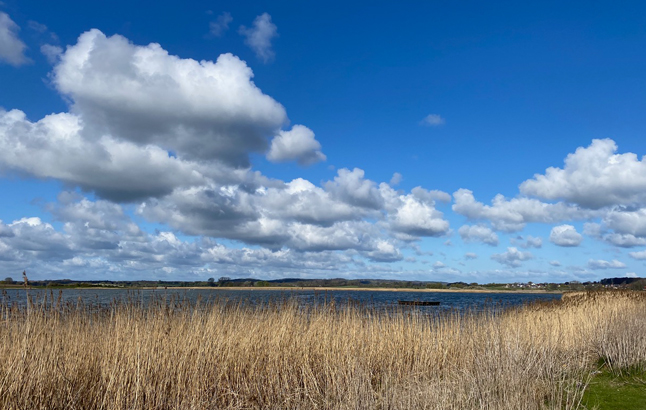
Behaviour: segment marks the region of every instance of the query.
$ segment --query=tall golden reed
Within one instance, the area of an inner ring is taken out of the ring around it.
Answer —
[[[643,370],[646,363],[646,293],[611,292],[579,295],[558,302],[535,305],[494,313],[453,314],[431,318],[408,311],[377,312],[359,307],[339,308],[327,306],[304,308],[291,303],[251,307],[224,303],[192,306],[175,301],[144,306],[134,302],[98,309],[80,304],[62,306],[51,299],[31,304],[30,309],[3,305],[0,329],[0,409],[445,409],[579,409],[583,390],[600,359],[616,372]]]

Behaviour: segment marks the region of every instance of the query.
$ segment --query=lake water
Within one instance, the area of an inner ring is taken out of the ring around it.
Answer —
[[[193,303],[199,300],[203,302],[224,301],[254,305],[280,301],[291,299],[304,306],[334,302],[338,306],[344,306],[351,302],[370,308],[385,308],[396,306],[399,300],[420,301],[440,301],[440,307],[413,307],[417,310],[430,311],[463,310],[472,309],[479,310],[490,306],[507,307],[516,306],[531,302],[561,299],[561,294],[530,294],[503,292],[499,293],[439,292],[344,290],[334,290],[330,291],[290,289],[280,290],[232,290],[224,288],[206,289],[175,289],[147,289],[143,290],[129,289],[93,289],[29,290],[30,297],[36,301],[42,301],[44,297],[58,299],[60,291],[62,301],[75,303],[82,300],[85,305],[106,306],[116,301],[135,301],[145,305],[154,299],[171,300],[183,300]],[[7,289],[0,293],[0,301],[4,303],[24,305],[26,300],[26,292],[22,289]]]

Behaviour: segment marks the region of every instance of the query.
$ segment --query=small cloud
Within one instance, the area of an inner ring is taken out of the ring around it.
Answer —
[[[426,203],[433,204],[437,201],[437,202],[448,203],[451,201],[451,197],[448,193],[438,190],[427,190],[421,187],[422,186],[417,186],[411,190],[411,194],[417,199],[421,201]]]
[[[584,225],[583,229],[583,233],[587,235],[588,236],[599,239],[602,235],[603,231],[601,225],[597,223],[587,222]]]
[[[517,248],[513,247],[508,247],[506,252],[499,254],[495,254],[491,255],[491,259],[508,266],[512,268],[518,267],[525,261],[532,259],[533,255],[529,252],[520,252]]]
[[[421,256],[427,255],[428,256],[432,256],[434,252],[430,251],[422,251],[418,244],[411,243],[410,245],[413,250],[415,251],[416,255]]]
[[[565,224],[565,225],[555,226],[551,231],[549,239],[551,242],[558,246],[565,247],[575,247],[580,245],[583,239],[583,236],[577,232],[574,226]]]
[[[61,47],[48,44],[43,44],[40,49],[41,53],[45,56],[50,64],[54,65],[58,60],[63,51]]]
[[[474,253],[470,252],[469,252],[465,254],[464,257],[466,260],[470,260],[477,259],[478,255]]]
[[[561,266],[561,263],[560,262],[556,260],[553,260],[548,263],[552,266],[559,267]]]
[[[445,119],[438,114],[430,114],[424,118],[421,123],[423,125],[435,127],[440,126],[445,124]]]
[[[520,247],[525,249],[532,248],[542,248],[542,239],[539,237],[534,237],[529,234],[526,238],[519,236],[515,238],[512,238],[510,242],[514,245],[520,246]]]
[[[587,265],[590,269],[596,270],[605,269],[622,269],[626,267],[624,263],[617,260],[608,261],[604,260],[594,260],[590,259]]]
[[[31,62],[24,54],[27,47],[21,39],[17,36],[20,28],[6,13],[0,12],[0,60],[16,67]]]
[[[253,26],[254,27],[248,28],[243,25],[239,27],[239,33],[245,37],[245,44],[249,46],[255,53],[257,57],[265,63],[267,63],[273,59],[275,55],[271,42],[273,38],[278,36],[277,26],[271,22],[271,17],[268,13],[264,13],[254,19]]]
[[[439,261],[437,261],[433,264],[433,268],[437,269],[444,268],[446,266],[443,262]]]
[[[294,125],[290,131],[280,131],[278,135],[273,139],[267,157],[271,162],[284,162],[292,160],[296,160],[302,166],[309,165],[326,160],[326,156],[321,152],[321,145],[315,138],[314,132],[308,128],[302,125]]]
[[[48,27],[45,25],[35,21],[31,20],[26,24],[28,24],[28,28],[42,36],[42,35],[46,35],[48,34],[52,41],[56,42],[60,41],[57,35],[53,32],[49,31]]]
[[[625,277],[632,278],[638,278],[638,275],[637,274],[633,272],[630,272],[625,274]]]
[[[32,20],[28,20],[28,26],[30,29],[42,34],[43,33],[47,32],[48,29],[46,25],[37,22]]]
[[[209,22],[209,34],[215,37],[221,37],[228,29],[230,24],[233,19],[229,12],[224,12],[215,19],[217,20]]]
[[[489,228],[483,225],[475,225],[471,226],[467,225],[463,225],[458,231],[463,241],[467,243],[479,242],[487,244],[491,246],[497,246],[499,242],[499,239],[496,233]]]
[[[630,252],[629,255],[631,257],[638,260],[646,260],[646,250],[642,251],[636,252]]]
[[[397,172],[395,172],[390,180],[390,183],[388,183],[392,186],[396,186],[400,184],[403,178],[401,174]]]

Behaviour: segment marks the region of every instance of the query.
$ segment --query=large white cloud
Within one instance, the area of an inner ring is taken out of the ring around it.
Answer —
[[[646,206],[646,162],[633,153],[615,154],[618,148],[615,142],[609,139],[593,140],[589,147],[580,147],[573,153],[566,156],[564,168],[549,167],[543,175],[538,174],[520,185],[520,191],[524,194],[538,197],[549,200],[564,200],[585,207],[594,209],[616,205],[635,205]]]
[[[0,60],[14,66],[19,66],[28,63],[30,60],[25,55],[26,46],[22,40],[18,36],[19,26],[5,13],[0,11]]]
[[[260,91],[251,80],[253,74],[243,61],[229,54],[221,55],[216,62],[183,59],[170,55],[157,44],[139,46],[118,35],[107,37],[97,29],[80,35],[78,42],[59,56],[51,78],[58,91],[70,99],[71,113],[52,114],[32,123],[21,110],[0,111],[0,168],[33,177],[56,179],[115,201],[135,201],[151,197],[163,197],[178,188],[227,184],[248,184],[250,180],[269,182],[267,178],[249,171],[249,153],[266,151],[269,138],[281,132],[279,127],[287,121],[284,107]],[[283,152],[282,160],[293,159],[305,163],[324,158],[317,140],[306,136],[304,146],[302,137],[294,137],[288,153]],[[287,135],[297,134],[307,127],[295,126]]]
[[[108,37],[98,30],[90,30],[79,37],[77,44],[67,48],[54,70],[53,82],[57,89],[73,101],[72,112],[84,117],[86,138],[95,139],[107,134],[143,145],[154,143],[185,158],[205,160],[216,159],[231,165],[245,167],[249,165],[248,153],[263,152],[267,149],[267,139],[276,134],[287,119],[284,107],[262,92],[252,81],[253,73],[245,63],[231,54],[222,54],[215,62],[184,59],[171,55],[158,44],[144,46],[134,45],[120,35]]]
[[[94,141],[88,141],[81,136],[83,125],[80,118],[71,114],[52,114],[35,123],[28,120],[22,111],[14,110],[8,112],[0,110],[0,168],[40,178],[52,178],[96,192],[101,196],[117,200],[130,200],[167,194],[179,186],[202,184],[205,180],[198,164],[177,159],[169,156],[168,152],[154,145],[139,146],[127,141],[122,141],[106,136]]]

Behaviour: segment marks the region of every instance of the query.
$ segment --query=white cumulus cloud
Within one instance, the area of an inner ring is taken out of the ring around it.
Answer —
[[[325,160],[326,156],[321,151],[321,144],[315,138],[314,132],[308,128],[302,125],[294,125],[290,131],[280,131],[278,135],[273,139],[267,157],[270,161],[277,162],[282,162],[294,160],[301,165],[310,165]]]
[[[565,224],[565,225],[556,226],[552,228],[549,239],[553,243],[559,246],[566,247],[575,247],[580,245],[583,239],[583,236],[577,232],[574,226]]]
[[[197,164],[183,161],[169,156],[167,151],[155,146],[139,146],[127,141],[122,141],[106,136],[95,141],[88,141],[81,136],[82,123],[78,116],[70,114],[52,114],[35,123],[30,122],[22,111],[14,110],[7,112],[0,110],[0,169],[14,170],[34,177],[57,179],[96,192],[103,197],[127,201],[135,199],[168,194],[177,187],[204,183],[204,177],[198,170]]]
[[[73,101],[72,112],[84,120],[83,134],[86,139],[97,139],[106,134],[141,145],[154,144],[164,147],[181,157],[202,160],[219,160],[232,166],[249,167],[248,153],[266,151],[268,144],[268,138],[276,134],[287,120],[283,106],[262,92],[252,81],[253,73],[245,63],[231,54],[220,55],[216,62],[184,59],[171,55],[158,44],[143,46],[135,45],[120,35],[108,37],[98,30],[90,30],[79,37],[77,44],[67,48],[54,69],[53,81],[57,89]]]
[[[508,247],[506,252],[498,254],[491,255],[491,259],[508,266],[512,268],[521,266],[522,262],[532,259],[534,255],[527,251],[523,252],[514,247]]]
[[[498,235],[489,228],[485,226],[481,225],[464,225],[458,229],[458,233],[459,233],[463,241],[468,242],[481,242],[493,246],[497,246],[499,242]]]
[[[549,167],[543,175],[538,174],[520,185],[520,191],[524,194],[538,197],[549,200],[557,200],[561,199],[588,208],[597,209],[605,206],[620,205],[639,205],[646,206],[646,162],[633,153],[615,154],[618,148],[615,142],[609,139],[600,140],[596,139],[587,147],[579,147],[575,152],[568,155],[563,168]]]

